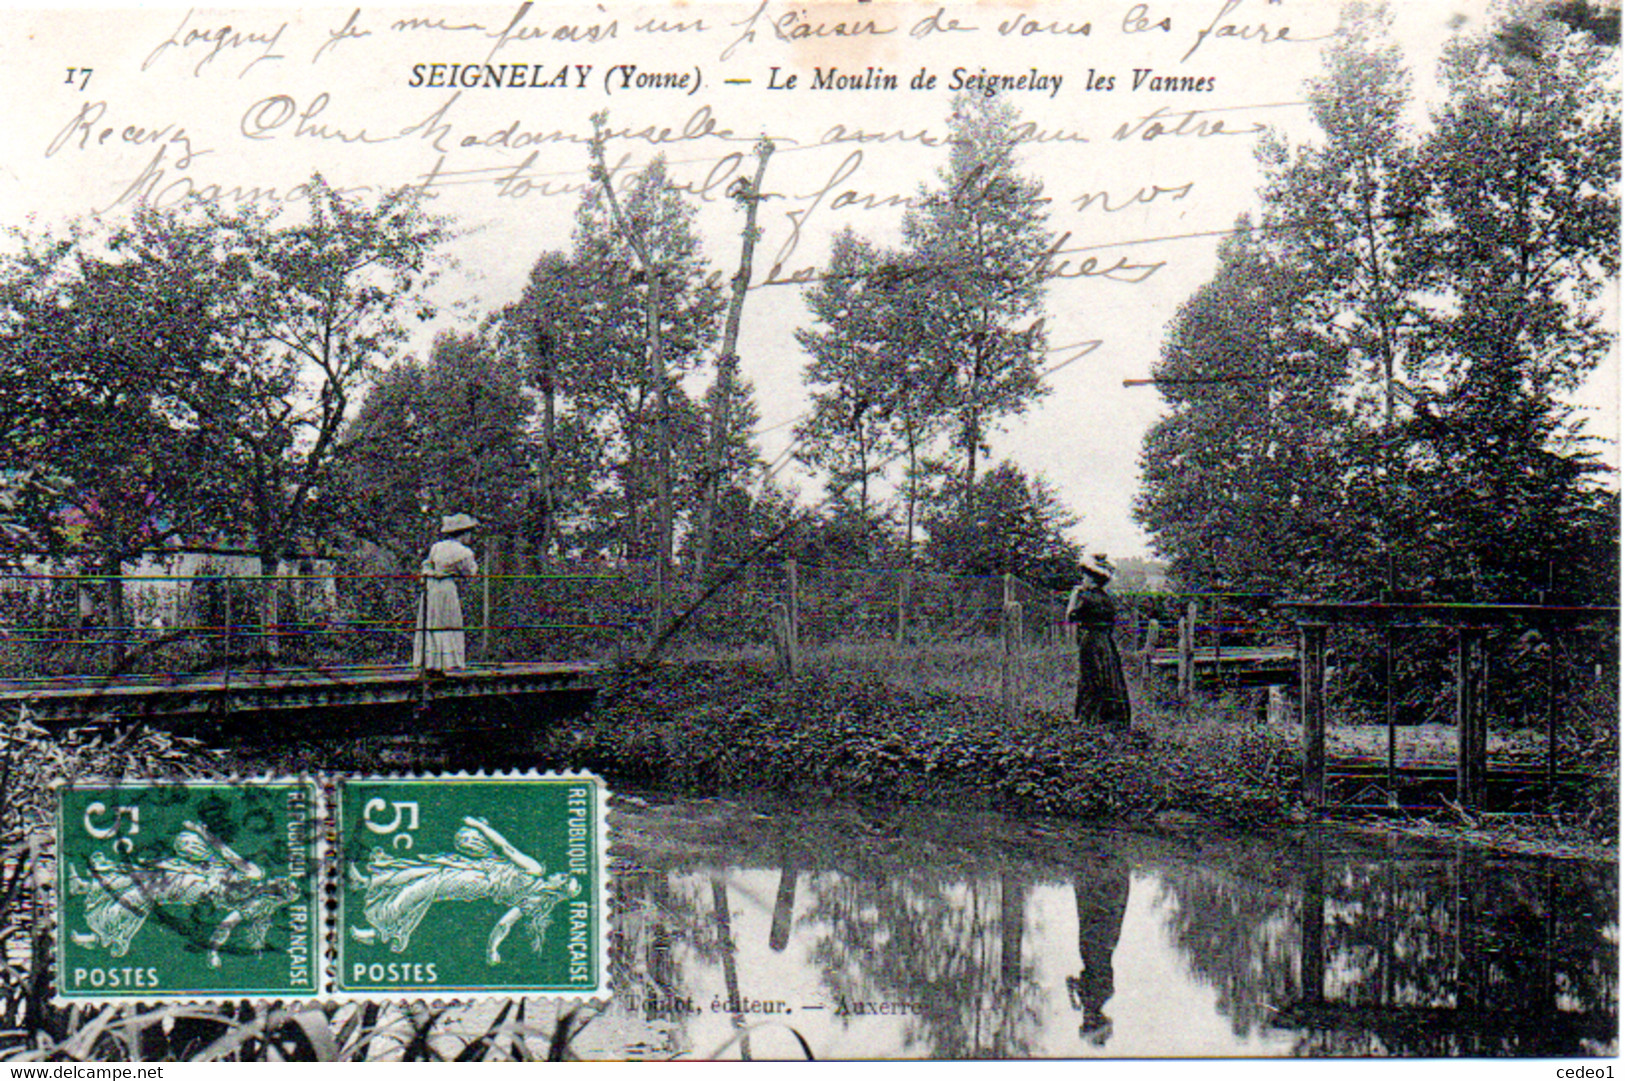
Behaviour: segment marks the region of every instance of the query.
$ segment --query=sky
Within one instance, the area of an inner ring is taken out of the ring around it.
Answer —
[[[1095,258],[1090,274],[1052,282],[1047,299],[1047,395],[992,434],[993,461],[1007,458],[1047,480],[1080,519],[1073,539],[1116,557],[1149,554],[1149,540],[1130,519],[1142,436],[1163,412],[1155,389],[1122,385],[1151,372],[1168,319],[1213,270],[1217,239],[1258,202],[1254,151],[1265,128],[1299,139],[1309,133],[1301,91],[1338,19],[1338,5],[1320,0],[1187,0],[1150,4],[1103,2],[793,4],[749,3],[458,5],[436,7],[196,9],[168,4],[121,11],[9,9],[0,14],[0,81],[10,102],[28,101],[0,131],[0,221],[29,229],[58,228],[71,217],[119,217],[143,199],[163,204],[193,193],[229,201],[248,191],[299,214],[299,184],[314,171],[366,198],[405,183],[423,188],[459,231],[447,252],[456,262],[435,288],[442,310],[414,344],[421,353],[436,332],[464,329],[516,297],[539,254],[566,248],[581,186],[587,183],[589,116],[608,109],[611,161],[633,170],[663,152],[675,178],[693,190],[706,252],[725,279],[737,267],[742,213],[725,195],[729,180],[752,169],[752,145],[764,134],[774,139],[752,289],[744,313],[739,355],[762,414],[758,446],[808,503],[822,496],[822,481],[787,458],[793,426],[808,406],[794,330],[810,321],[794,276],[822,266],[833,233],[849,225],[880,243],[895,243],[907,200],[946,162],[945,128],[953,84],[984,73],[1028,77],[1009,96],[1033,130],[1021,163],[1053,200],[1049,222],[1076,262]],[[1394,23],[1416,76],[1418,122],[1436,91],[1432,65],[1450,32],[1484,24],[1483,3],[1407,2]],[[1597,433],[1617,438],[1618,352],[1580,395]],[[500,66],[503,87],[432,85],[456,65]],[[875,84],[896,75],[897,89],[830,89],[817,84],[842,75]],[[1164,76],[1189,76],[1206,90],[1151,90]]]

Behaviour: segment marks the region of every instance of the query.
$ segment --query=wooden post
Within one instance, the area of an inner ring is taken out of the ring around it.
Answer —
[[[1223,686],[1223,670],[1221,662],[1221,643],[1223,616],[1220,599],[1215,598],[1213,604],[1212,618],[1213,656],[1214,667],[1213,674],[1213,684],[1216,697],[1220,692]]]
[[[1321,807],[1325,799],[1325,741],[1326,713],[1325,690],[1326,652],[1326,626],[1314,624],[1300,624],[1300,651],[1299,656],[1302,721],[1304,793],[1306,804],[1313,809]]]
[[[1153,673],[1154,668],[1153,663],[1154,654],[1160,634],[1161,628],[1158,619],[1152,618],[1148,623],[1142,648],[1140,654],[1140,672],[1142,680],[1148,680]]]
[[[1461,628],[1457,631],[1456,672],[1457,679],[1455,719],[1458,729],[1457,780],[1457,798],[1463,807],[1476,809],[1484,806],[1486,758],[1481,674],[1483,651],[1483,631],[1475,628]]]
[[[908,611],[911,600],[912,570],[904,570],[900,576],[898,593],[895,640],[898,645],[905,644],[908,630]]]
[[[280,658],[282,653],[283,584],[284,570],[282,559],[278,558],[272,565],[267,581],[268,595],[268,605],[265,622],[265,647],[262,668],[269,669],[272,658]]]
[[[789,623],[789,638],[793,651],[797,649],[799,641],[799,583],[798,562],[792,558],[785,563],[787,579],[787,611]]]
[[[1017,675],[1015,669],[1015,656],[1022,623],[1022,606],[1016,602],[1008,602],[1004,604],[1001,634],[1001,699],[1006,720],[1014,719]]]
[[[1175,646],[1177,654],[1176,681],[1177,694],[1182,703],[1185,699],[1188,675],[1187,666],[1187,651],[1186,647],[1188,632],[1188,626],[1184,617],[1180,615],[1176,627],[1176,639]]]
[[[1396,805],[1398,800],[1396,744],[1396,702],[1394,687],[1395,632],[1391,626],[1384,629],[1384,666],[1385,712],[1387,743],[1387,787],[1390,806]]]
[[[787,679],[793,680],[797,674],[798,660],[793,628],[788,607],[782,602],[776,602],[773,607],[772,620],[773,642],[778,669],[781,675]]]
[[[223,659],[225,674],[225,678],[229,681],[231,665],[233,608],[232,601],[232,579],[228,576],[222,574],[219,580],[223,588],[224,599],[223,603],[224,621],[223,633],[224,647],[224,655]]]
[[[1198,607],[1195,601],[1190,601],[1187,606],[1186,614],[1180,625],[1179,648],[1179,692],[1182,703],[1188,706],[1194,691],[1195,679],[1195,642]]]
[[[482,662],[489,663],[491,659],[491,622],[490,618],[491,608],[491,563],[495,553],[488,551],[487,564],[481,577],[482,591],[482,619],[481,658]]]
[[[1003,575],[1002,585],[1003,591],[1002,601],[1003,605],[1007,606],[1015,601],[1014,592],[1014,586],[1015,576],[1008,572]]]

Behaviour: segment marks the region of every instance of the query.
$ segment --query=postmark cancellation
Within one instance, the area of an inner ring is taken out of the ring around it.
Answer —
[[[321,914],[318,852],[319,791],[309,778],[209,782],[81,781],[59,788],[56,825],[57,996],[64,1001],[129,1000],[152,1001],[230,998],[309,999],[321,994]]]

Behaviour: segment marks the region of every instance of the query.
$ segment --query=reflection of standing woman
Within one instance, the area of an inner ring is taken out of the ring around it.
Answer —
[[[1119,653],[1112,635],[1115,621],[1115,602],[1104,590],[1114,572],[1104,554],[1097,554],[1085,558],[1081,563],[1085,578],[1070,594],[1066,620],[1077,625],[1079,668],[1074,714],[1075,720],[1102,723],[1125,730],[1130,726],[1130,706]]]
[[[418,631],[414,640],[413,665],[431,672],[466,668],[462,611],[455,580],[457,576],[472,576],[479,573],[473,551],[464,543],[479,523],[467,514],[455,514],[442,519],[442,538],[433,545],[421,568],[425,588],[419,605]]]
[[[1073,1008],[1080,1012],[1080,1036],[1095,1047],[1103,1047],[1113,1032],[1112,1020],[1104,1013],[1104,1007],[1114,994],[1113,956],[1120,940],[1130,887],[1128,870],[1116,861],[1104,856],[1088,869],[1079,869],[1074,875],[1074,892],[1077,906],[1079,951],[1081,966],[1078,976],[1066,978],[1068,996]]]

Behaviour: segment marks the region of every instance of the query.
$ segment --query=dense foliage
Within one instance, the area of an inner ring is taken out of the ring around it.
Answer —
[[[1158,371],[1171,412],[1146,438],[1138,516],[1185,585],[1373,597],[1387,586],[1449,599],[1612,603],[1617,595],[1618,500],[1565,400],[1601,362],[1610,345],[1597,298],[1618,272],[1619,118],[1615,43],[1541,16],[1450,42],[1440,68],[1449,95],[1420,133],[1406,125],[1410,81],[1380,13],[1353,12],[1307,94],[1321,136],[1296,146],[1275,139],[1261,150],[1268,175],[1258,222],[1242,219],[1213,279],[1188,301],[1170,327]]]

